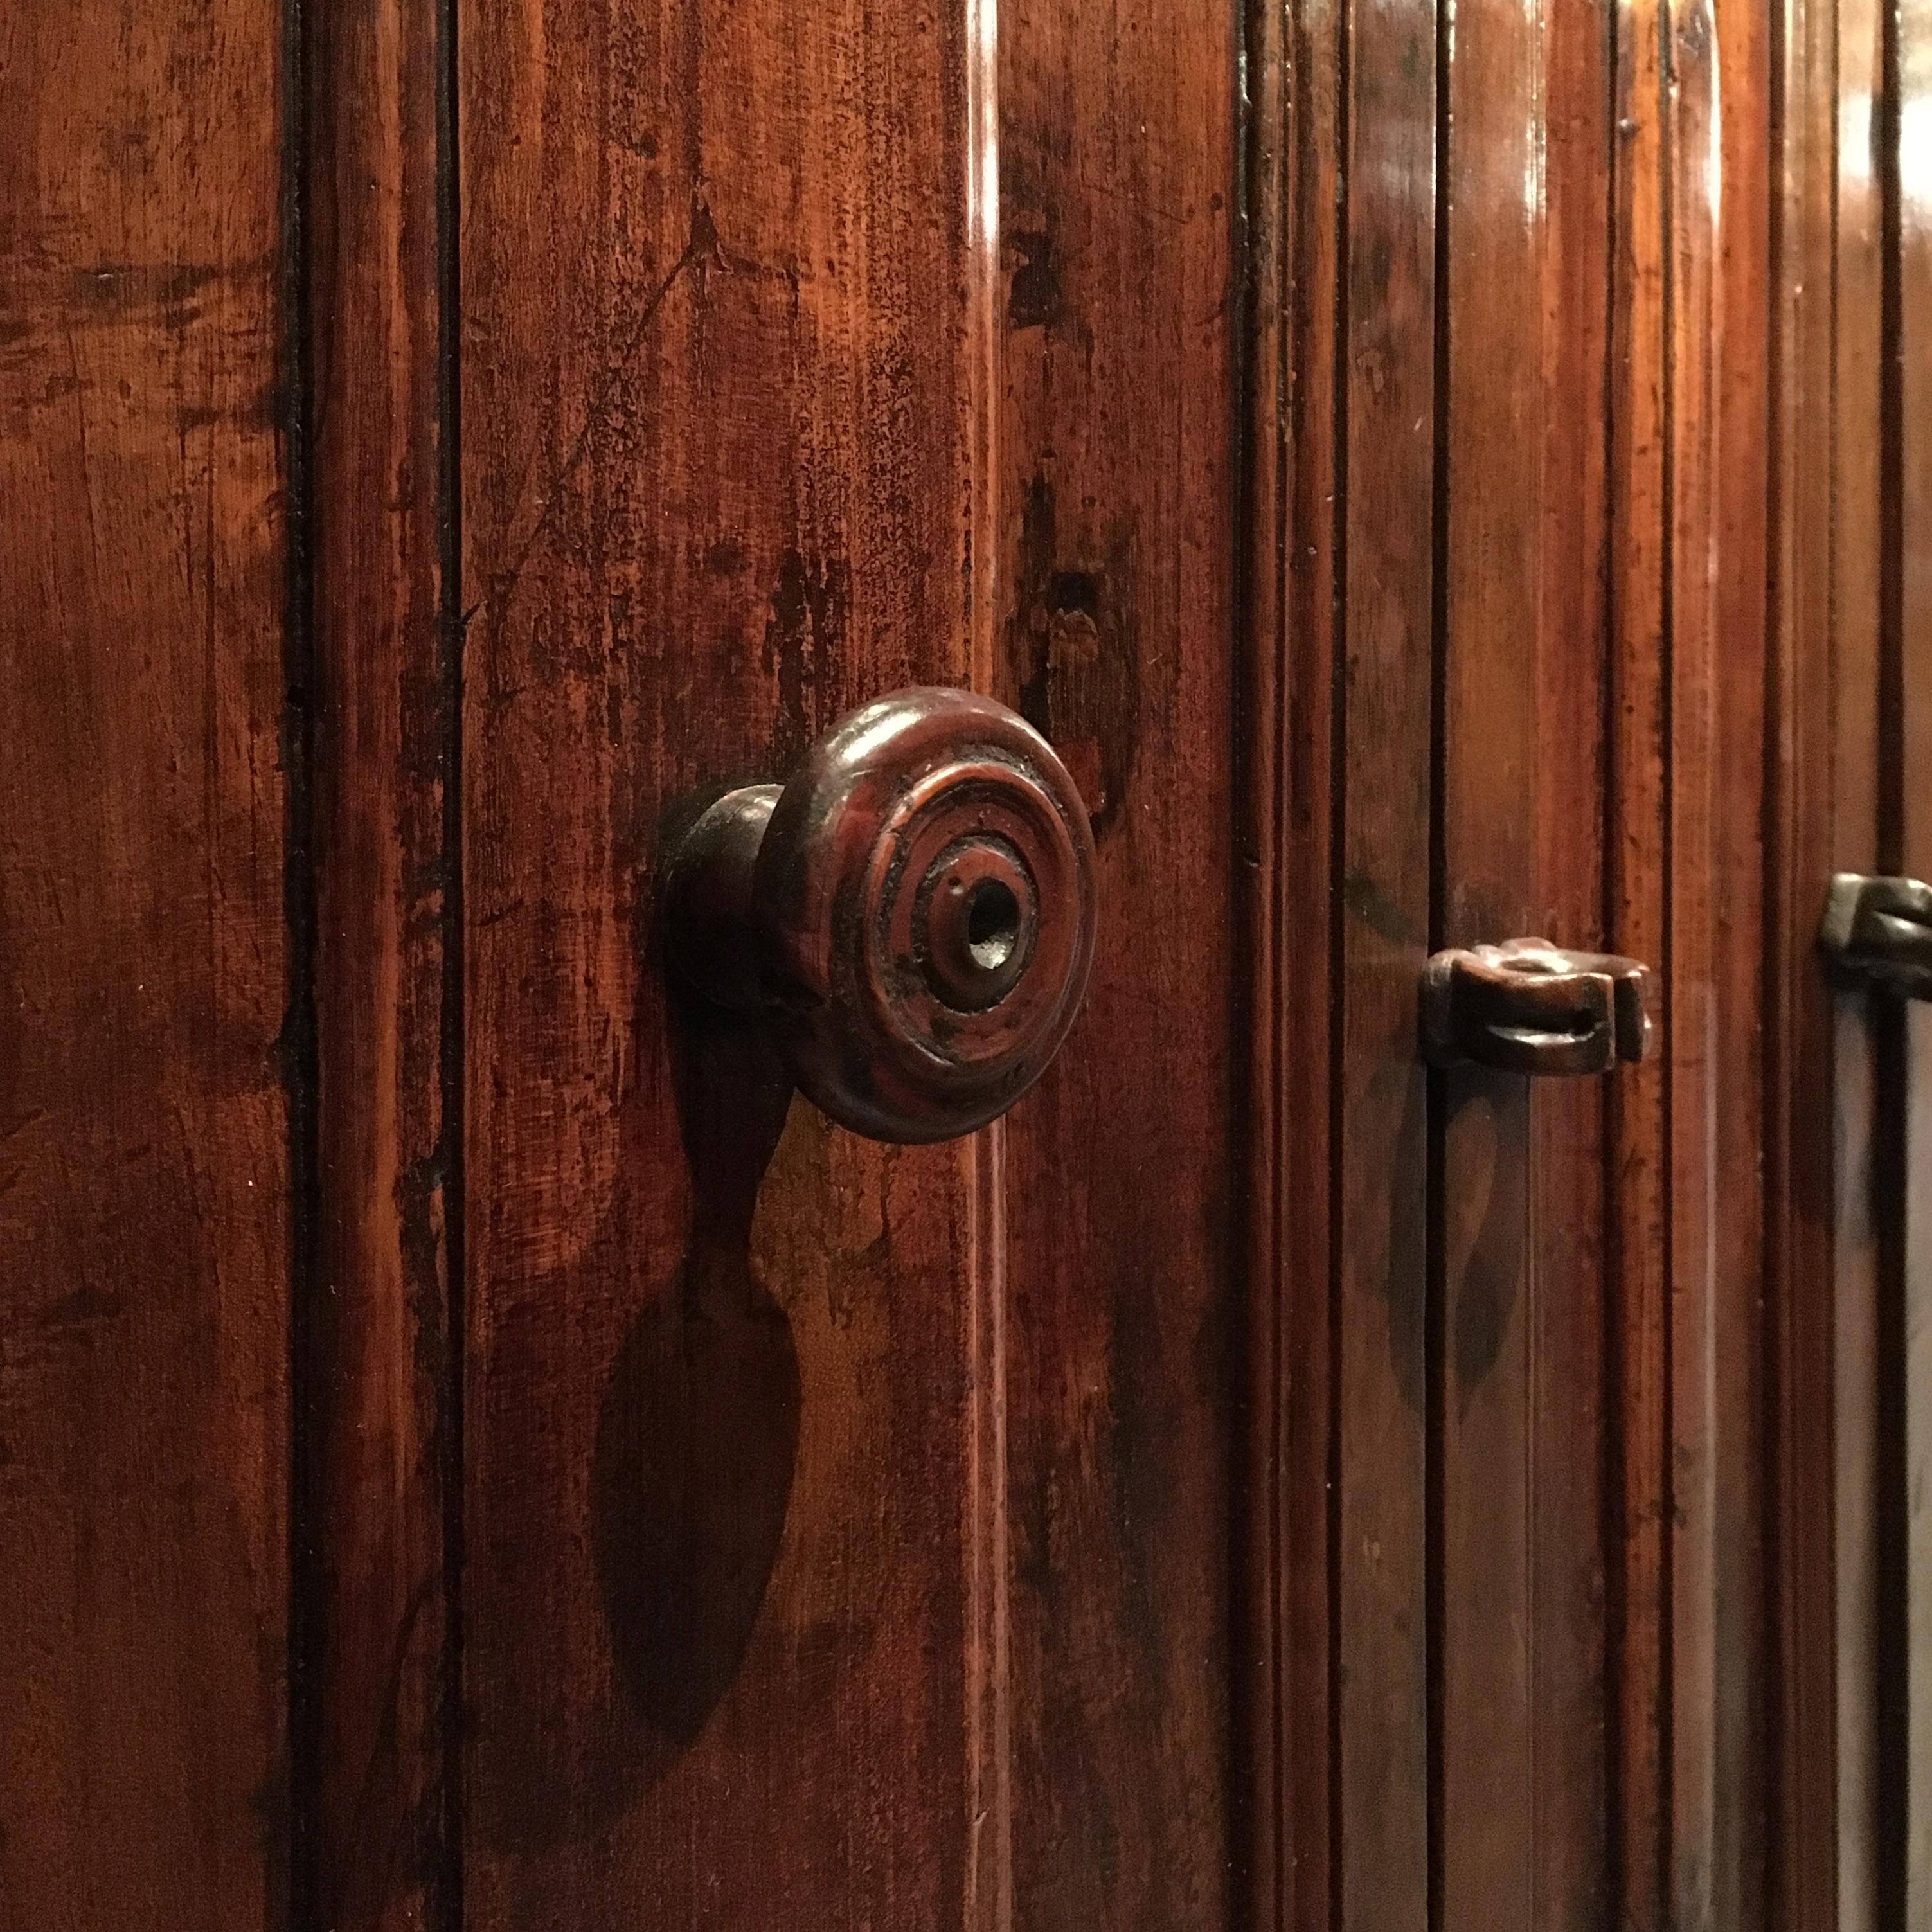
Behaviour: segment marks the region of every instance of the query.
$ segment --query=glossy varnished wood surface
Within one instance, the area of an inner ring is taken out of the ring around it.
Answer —
[[[1327,1526],[1289,1490],[1266,1522],[1280,1549],[1325,1556],[1325,1598],[1304,1573],[1274,1597],[1279,1712],[1328,1713],[1330,1750],[1282,1785],[1275,1910],[1294,1923],[1646,1925],[1753,1923],[1762,1904],[1771,1687],[1760,1516],[1769,1500],[1760,1315],[1763,612],[1772,104],[1766,36],[1737,10],[1634,8],[1608,16],[1484,6],[1418,24],[1394,90],[1379,65],[1388,16],[1358,8],[1340,22],[1334,65],[1302,37],[1282,124],[1323,128],[1334,74],[1364,121],[1341,140],[1334,200],[1344,266],[1340,338],[1257,305],[1256,338],[1295,379],[1257,500],[1281,499],[1270,566],[1255,568],[1258,618],[1280,626],[1280,730],[1256,764],[1301,811],[1280,845],[1342,898],[1338,951],[1302,950],[1328,984],[1340,1053],[1387,998],[1389,1080],[1412,1061],[1412,972],[1372,966],[1372,932],[1466,944],[1531,929],[1646,958],[1661,976],[1668,1051],[1603,1089],[1541,1090],[1468,1071],[1436,1076],[1406,1154],[1400,1122],[1336,1072],[1336,1109],[1292,1123],[1279,1171],[1303,1178],[1257,1242],[1303,1216],[1318,1258],[1282,1257],[1276,1445],[1291,1479],[1299,1365],[1327,1357]],[[1291,254],[1282,284],[1318,304],[1328,268],[1321,222],[1298,220],[1292,173],[1263,148],[1256,202]],[[1420,235],[1433,271],[1407,363],[1386,354],[1414,298],[1394,272]],[[1353,1296],[1364,1270],[1416,1316],[1410,1356]],[[1366,1375],[1414,1362],[1419,1412],[1394,1427]],[[1333,464],[1300,432],[1330,394],[1341,416]],[[1325,1678],[1287,1652],[1290,1630],[1329,1634]],[[1409,115],[1424,159],[1406,172],[1378,147]],[[1320,598],[1332,503],[1342,558],[1340,595]],[[1323,1232],[1336,1243],[1334,1303],[1317,1289]],[[1376,415],[1398,374],[1414,383],[1399,419]],[[1400,190],[1400,239],[1384,245],[1384,197]],[[1318,1058],[1272,1088],[1306,1095]]]
[[[1643,0],[1613,9],[1392,0],[1203,9],[955,0],[938,7],[386,0],[266,16],[28,21],[0,84],[21,128],[0,242],[0,462],[21,532],[8,552],[0,842],[0,1526],[17,1561],[0,1587],[0,1920],[9,1924],[1022,1928],[1901,1932],[1928,1884],[1922,1504],[1927,1025],[1824,991],[1811,940],[1831,867],[1932,871],[1926,816],[1929,232],[1901,131],[1928,86],[1924,27],[1892,0]],[[971,1142],[886,1149],[788,1102],[767,1042],[667,991],[654,920],[662,856],[720,788],[778,773],[854,704],[916,682],[970,685],[1018,706],[1055,744],[1091,807],[1103,918],[1090,1006],[1036,1092]],[[1430,950],[1531,934],[1644,958],[1661,982],[1662,1055],[1604,1085],[1421,1066],[1416,982]]]
[[[1438,109],[1436,14],[1419,0],[1367,0],[1345,14],[1337,161],[1342,182],[1334,360],[1337,627],[1334,635],[1334,934],[1330,961],[1334,1144],[1330,1502],[1332,1909],[1343,1932],[1424,1922],[1431,1893],[1427,1369],[1429,1154],[1426,1081],[1417,1053],[1417,986],[1431,937],[1434,708],[1433,590],[1438,268],[1434,182]]]
[[[982,1828],[988,1736],[977,1697],[1000,1590],[979,1586],[1000,1493],[976,1484],[992,1361],[979,1300],[999,1278],[997,1186],[975,1180],[998,1141],[908,1150],[865,1144],[785,1101],[758,1046],[670,1007],[652,948],[654,877],[673,813],[701,788],[784,770],[844,710],[881,690],[985,676],[972,486],[986,242],[970,212],[981,46],[962,8],[882,15],[844,7],[554,8],[485,0],[460,9],[467,1198],[464,1828],[467,1922],[480,1928],[594,1924],[643,1900],[657,1918],[694,1925],[958,1925],[1000,1912],[1002,1834]]]
[[[1564,10],[1486,6],[1463,13],[1449,55],[1443,246],[1448,272],[1442,436],[1442,694],[1437,944],[1457,946],[1546,932],[1562,945],[1594,944],[1600,929],[1601,624],[1592,586],[1600,538],[1604,418],[1577,405],[1602,383],[1605,292],[1582,211],[1603,208],[1609,153],[1602,40]],[[1439,1200],[1431,1288],[1440,1306],[1430,1365],[1441,1469],[1436,1544],[1439,1921],[1444,1926],[1586,1924],[1606,1900],[1602,1711],[1588,1687],[1602,1682],[1601,1446],[1602,1354],[1600,1090],[1459,1066],[1435,1078]]]
[[[1914,1923],[1925,1909],[1928,1768],[1923,1495],[1924,1084],[1929,1038],[1922,1011],[1878,994],[1826,992],[1815,978],[1819,871],[1900,872],[1928,863],[1920,770],[1931,710],[1923,644],[1928,502],[1923,460],[1924,214],[1910,129],[1931,82],[1917,9],[1855,4],[1780,10],[1784,93],[1805,110],[1789,122],[1778,176],[1775,619],[1777,756],[1770,875],[1778,918],[1772,968],[1773,1237],[1769,1252],[1778,1474],[1779,1835],[1771,1873],[1778,1924],[1870,1932]]]
[[[1853,1699],[1835,1723],[1834,1653],[1865,1620],[1874,1578],[1867,1511],[1870,1461],[1850,1418],[1870,1402],[1852,1394],[1872,1373],[1872,1252],[1863,1215],[1832,1216],[1833,1148],[1820,1132],[1820,1093],[1834,1094],[1832,1124],[1853,1147],[1866,1136],[1855,1090],[1868,1092],[1871,1066],[1856,1015],[1833,1008],[1814,965],[1818,876],[1874,863],[1877,812],[1877,466],[1856,452],[1875,446],[1880,303],[1877,198],[1834,178],[1839,115],[1868,106],[1876,79],[1876,6],[1783,9],[1780,78],[1786,99],[1799,104],[1772,173],[1779,238],[1772,308],[1779,376],[1773,416],[1769,776],[1766,1120],[1768,1366],[1778,1502],[1771,1527],[1778,1561],[1775,1651],[1780,1688],[1771,1716],[1786,1750],[1774,1801],[1770,1897],[1780,1927],[1868,1926],[1869,1872],[1863,1704]],[[1833,1731],[1839,1732],[1851,1783],[1835,1778]],[[1835,282],[1846,298],[1835,327],[1829,294]],[[1832,451],[1828,466],[1812,458],[1822,439]],[[1820,1385],[1828,1364],[1840,1386]]]
[[[454,1096],[458,876],[448,840],[455,717],[452,602],[446,594],[448,399],[441,256],[448,218],[439,163],[440,10],[385,1],[376,7],[304,9],[308,111],[300,158],[309,328],[304,406],[313,527],[310,598],[315,638],[314,796],[316,1209],[293,1335],[301,1423],[296,1474],[298,1652],[304,1664],[296,1752],[298,1912],[346,1932],[446,1924],[457,1902],[446,1764],[453,1718],[452,1457],[458,1453],[451,1326],[452,1225],[460,1219]]]
[[[292,1190],[282,1052],[290,964],[284,910],[284,454],[280,409],[287,331],[280,262],[281,47],[274,11],[230,4],[82,5],[15,14],[0,72],[0,488],[8,532],[0,550],[0,1922],[13,1932],[280,1924],[286,1901],[287,1330]]]
[[[1006,1138],[1008,1494],[1011,1507],[1013,1924],[1144,1928],[1237,1923],[1243,1906],[1233,1803],[1235,1388],[1239,1337],[1235,1213],[1246,1154],[1237,1127],[1234,754],[1237,285],[1237,13],[1136,3],[1105,11],[1018,0],[998,13],[1002,294],[996,501],[999,641],[995,688],[1055,742],[1094,812],[1101,921],[1088,1012],[1039,1094],[1011,1116]]]
[[[1900,870],[1932,879],[1932,804],[1924,778],[1932,758],[1932,21],[1924,7],[1900,5],[1894,71],[1898,183],[1897,393],[1899,608],[1897,623]],[[1904,1626],[1909,1721],[1903,1751],[1906,1786],[1904,1906],[1906,1924],[1922,1922],[1932,1911],[1932,1010],[1916,1001],[1906,1018],[1910,1054],[1901,1252],[1904,1275],[1904,1494],[1907,1560]]]

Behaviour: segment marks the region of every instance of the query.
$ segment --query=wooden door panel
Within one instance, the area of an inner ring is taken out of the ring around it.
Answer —
[[[1822,878],[1836,871],[1924,875],[1922,753],[1928,718],[1922,645],[1926,518],[1923,332],[1912,319],[1928,257],[1919,137],[1931,77],[1920,9],[1852,5],[1784,9],[1778,43],[1785,98],[1803,104],[1778,155],[1772,714],[1769,874],[1777,943],[1769,957],[1772,1112],[1766,1148],[1775,1216],[1768,1249],[1778,1505],[1779,1835],[1770,1878],[1780,1925],[1864,1932],[1913,1924],[1923,1912],[1928,1808],[1924,1659],[1922,1459],[1925,1027],[1922,1006],[1850,986],[1828,988],[1816,968]]]
[[[1435,944],[1462,946],[1537,934],[1562,945],[1608,945],[1603,914],[1603,491],[1607,424],[1600,408],[1609,297],[1600,245],[1612,152],[1604,36],[1585,14],[1484,5],[1462,14],[1450,54],[1442,221],[1448,329],[1441,411],[1441,701]],[[1434,1082],[1440,1209],[1430,1276],[1436,1316],[1430,1396],[1441,1458],[1436,1540],[1441,1923],[1580,1927],[1600,1923],[1606,1898],[1603,1507],[1605,1185],[1602,1092],[1590,1084],[1454,1069]]]
[[[997,1424],[996,1328],[981,1304],[1000,1281],[991,1143],[897,1150],[852,1139],[786,1098],[760,1048],[667,1005],[651,932],[656,868],[673,814],[706,786],[786,772],[808,742],[854,702],[908,683],[984,681],[992,637],[974,509],[992,262],[968,198],[986,139],[976,118],[987,55],[964,8],[884,16],[839,7],[629,9],[477,3],[460,12],[466,1100],[464,1879],[472,1923],[521,1928],[600,1922],[623,1900],[691,1924],[962,1924],[995,1909],[1002,1834],[974,1828],[992,1780],[997,1488],[980,1477]]]
[[[292,1160],[285,1069],[299,1069],[302,1028],[284,1024],[298,970],[285,919],[285,822],[302,782],[299,717],[284,707],[284,447],[280,403],[289,320],[280,271],[280,35],[272,14],[238,5],[81,5],[16,14],[0,74],[0,477],[8,530],[0,553],[0,1924],[35,1928],[274,1924],[286,1898],[287,1400]]]
[[[1894,20],[1892,83],[1898,237],[1896,400],[1884,414],[1898,425],[1897,482],[1886,485],[1887,504],[1896,500],[1898,598],[1895,641],[1900,870],[1914,878],[1932,878],[1932,804],[1926,777],[1932,770],[1932,21],[1924,7],[1900,5]],[[1900,1406],[1905,1424],[1899,1495],[1906,1564],[1901,1638],[1904,1654],[1903,1909],[1907,1924],[1932,1914],[1932,1010],[1916,1001],[1906,1017],[1908,1076],[1901,1243],[1904,1277]]]
[[[1418,1083],[1407,1112],[1377,1112],[1344,1070],[1324,1149],[1341,1247],[1332,1308],[1291,1258],[1282,1305],[1304,1328],[1282,1359],[1330,1370],[1327,1525],[1299,1516],[1304,1562],[1321,1551],[1331,1636],[1325,1686],[1283,1652],[1292,1708],[1330,1712],[1328,1777],[1298,1774],[1285,1797],[1297,1858],[1298,1922],[1646,1924],[1748,1922],[1761,1862],[1762,1388],[1757,1360],[1759,1007],[1764,367],[1735,345],[1766,304],[1764,40],[1740,15],[1642,8],[1606,16],[1479,6],[1397,38],[1399,87],[1380,64],[1386,16],[1360,10],[1340,23],[1338,63],[1358,125],[1341,142],[1340,346],[1300,314],[1289,326],[1288,502],[1274,570],[1288,656],[1280,741],[1340,867],[1336,950],[1304,953],[1338,1000],[1340,1052],[1384,1000],[1387,1067]],[[1666,988],[1666,1055],[1604,1090],[1538,1089],[1471,1073],[1414,1073],[1414,972],[1388,946],[1464,943],[1546,927],[1650,959]],[[1328,238],[1286,202],[1286,286],[1322,298]],[[1286,124],[1324,127],[1329,82],[1318,43],[1300,42]],[[1373,1375],[1403,1398],[1383,1299],[1412,1306],[1408,1409],[1378,1408]],[[1342,592],[1330,604],[1300,602],[1296,568],[1319,580],[1332,502]],[[1425,298],[1400,362],[1384,334],[1410,312],[1402,248],[1420,248]],[[1420,158],[1406,172],[1376,148],[1408,115]],[[1339,462],[1305,433],[1333,396]],[[1416,1566],[1406,1591],[1361,1593],[1390,1562]],[[1407,184],[1396,238],[1378,222],[1378,198]],[[1324,1628],[1301,1584],[1283,1627]]]
[[[999,651],[994,688],[1056,743],[1094,813],[1102,920],[1088,1006],[1055,1070],[994,1136],[1005,1217],[1006,1485],[1009,1508],[1012,1923],[1146,1928],[1234,1923],[1241,1908],[1232,1761],[1238,1707],[1234,1486],[1242,1472],[1235,1392],[1242,1330],[1235,1202],[1251,1181],[1232,1041],[1249,994],[1237,977],[1235,693],[1235,100],[1240,21],[1233,12],[1136,3],[1101,11],[1025,0],[999,12],[1001,307],[997,428]]]
[[[1438,116],[1436,11],[1415,0],[1382,0],[1351,10],[1345,25],[1346,122],[1340,157],[1346,196],[1336,353],[1339,606],[1335,648],[1337,908],[1330,970],[1340,1010],[1334,1056],[1337,1268],[1330,1358],[1332,1642],[1335,1910],[1346,1932],[1425,1921],[1430,1894],[1427,1345],[1428,1127],[1426,1079],[1415,1050],[1417,976],[1428,949],[1431,914],[1433,537],[1437,262],[1434,175]]]
[[[1927,872],[1927,481],[1923,10],[1890,0],[1228,5],[713,4],[374,0],[356,7],[28,20],[9,42],[0,286],[0,475],[15,516],[0,634],[0,1922],[51,1924],[910,1926],[1900,1931],[1926,1886],[1924,1408],[1927,1034],[1921,1015],[1825,988],[1813,942],[1831,868]],[[1088,1007],[1040,1089],[970,1141],[883,1148],[793,1102],[764,1036],[667,988],[656,923],[662,854],[718,789],[775,777],[854,704],[914,681],[974,686],[1018,707],[1057,744],[1093,812],[1102,926]],[[1647,959],[1662,990],[1662,1054],[1602,1084],[1421,1067],[1417,976],[1432,949],[1532,934]]]
[[[459,1733],[454,1637],[460,1516],[449,1507],[461,1450],[452,1322],[461,1269],[460,878],[454,848],[459,616],[452,563],[453,325],[443,298],[454,214],[442,193],[438,85],[444,28],[436,10],[384,0],[378,5],[305,8],[299,52],[308,85],[300,158],[306,296],[307,591],[314,613],[314,781],[304,838],[315,868],[316,1172],[312,1267],[292,1336],[300,1414],[295,1475],[296,1631],[302,1698],[296,1753],[298,1910],[348,1932],[448,1924],[459,1892],[447,1774]]]

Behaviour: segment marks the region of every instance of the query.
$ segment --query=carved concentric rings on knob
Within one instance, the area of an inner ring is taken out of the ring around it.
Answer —
[[[970,1131],[1005,1112],[1052,1059],[1078,1008],[1088,976],[1095,924],[1092,840],[1087,814],[1064,768],[1040,735],[1005,706],[967,692],[916,688],[864,706],[818,742],[782,791],[749,787],[718,801],[692,830],[674,860],[667,905],[674,960],[700,989],[730,1004],[758,1004],[767,1013],[800,1088],[836,1120],[873,1137],[902,1142],[941,1139]]]

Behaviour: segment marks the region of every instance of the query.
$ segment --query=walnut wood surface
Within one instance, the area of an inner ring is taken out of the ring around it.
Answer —
[[[283,1924],[288,1900],[288,1333],[292,1190],[286,1073],[298,1047],[283,869],[298,741],[284,708],[287,453],[281,432],[289,322],[281,272],[282,50],[275,11],[226,0],[166,0],[136,9],[84,0],[10,12],[0,37],[0,1923],[10,1932],[146,1932]]]
[[[994,1914],[1004,1887],[999,1826],[984,1826],[999,1705],[979,1690],[1001,1631],[982,1580],[1003,1498],[976,1478],[998,1412],[983,1298],[1003,1276],[984,1144],[905,1150],[860,1142],[794,1106],[760,1042],[670,1003],[648,946],[656,876],[676,812],[710,788],[785,770],[844,712],[885,689],[984,680],[989,625],[975,578],[976,288],[995,268],[967,196],[985,160],[973,116],[987,58],[964,10],[468,0],[456,10],[460,137],[466,1198],[463,1824],[467,1924],[535,1932],[634,1914],[689,1926],[957,1926]]]
[[[1777,1482],[1778,1832],[1771,1875],[1778,1924],[1807,1931],[1908,1925],[1925,1910],[1932,1733],[1922,1682],[1926,1624],[1922,1407],[1928,1372],[1918,1308],[1926,1290],[1924,1095],[1932,1035],[1892,998],[1828,988],[1814,944],[1832,872],[1925,874],[1922,767],[1932,713],[1924,665],[1924,557],[1932,522],[1924,454],[1925,339],[1914,318],[1932,257],[1922,210],[1908,193],[1904,134],[1932,88],[1928,38],[1913,10],[1852,2],[1780,8],[1781,87],[1798,103],[1774,178],[1784,246],[1774,292],[1778,362],[1770,884],[1775,940],[1769,962],[1767,1274]],[[1828,446],[1828,469],[1805,454]]]
[[[1236,1588],[1243,1553],[1234,1488],[1246,1454],[1240,1340],[1246,1321],[1238,1204],[1250,1185],[1242,1072],[1246,1011],[1276,990],[1246,983],[1240,910],[1246,884],[1232,832],[1245,782],[1236,755],[1241,365],[1240,10],[1132,0],[1107,8],[1010,0],[998,9],[1000,259],[995,518],[999,649],[992,688],[1052,742],[1093,812],[1101,922],[1087,1008],[1053,1070],[1004,1130],[1007,1457],[1010,1521],[1011,1924],[1028,1928],[1238,1924],[1250,1907],[1238,1729],[1269,1694],[1248,1676]]]
[[[1932,83],[1923,11],[1888,0],[1229,5],[519,0],[120,9],[24,8],[0,66],[0,472],[10,516],[0,632],[0,1925],[759,1928],[1897,1932],[1923,1919],[1932,1852],[1928,1442],[1928,1023],[1828,988],[1814,943],[1831,871],[1930,875],[1932,248],[1906,142]],[[664,854],[721,793],[786,771],[841,715],[908,683],[969,686],[1015,706],[1050,740],[1090,808],[1102,922],[1088,1008],[1011,1117],[956,1147],[881,1148],[794,1107],[768,1039],[666,991],[651,915]],[[1421,1066],[1417,983],[1430,952],[1535,931],[1646,960],[1660,980],[1659,1054],[1600,1087]]]
[[[314,540],[315,956],[317,1201],[310,1268],[293,1316],[302,1414],[297,1474],[298,1624],[304,1702],[294,1771],[302,1832],[296,1918],[352,1932],[450,1924],[458,1888],[445,1772],[454,1714],[452,1476],[459,1467],[451,1303],[462,1216],[452,969],[460,958],[460,883],[449,818],[456,730],[453,587],[448,574],[450,427],[440,257],[453,211],[442,205],[437,80],[444,26],[437,8],[384,1],[303,8],[308,106],[301,160],[310,287],[306,422]]]

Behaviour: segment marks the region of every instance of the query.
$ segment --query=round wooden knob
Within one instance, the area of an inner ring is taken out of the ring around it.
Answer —
[[[707,998],[766,1015],[800,1089],[836,1120],[877,1139],[905,1142],[940,1140],[970,1132],[1006,1111],[1044,1070],[1075,1017],[1087,984],[1095,928],[1093,843],[1088,814],[1066,770],[1046,742],[1018,716],[992,700],[960,690],[916,688],[854,711],[814,746],[788,782],[728,792],[699,818],[671,856],[664,890],[668,951],[674,968]]]

